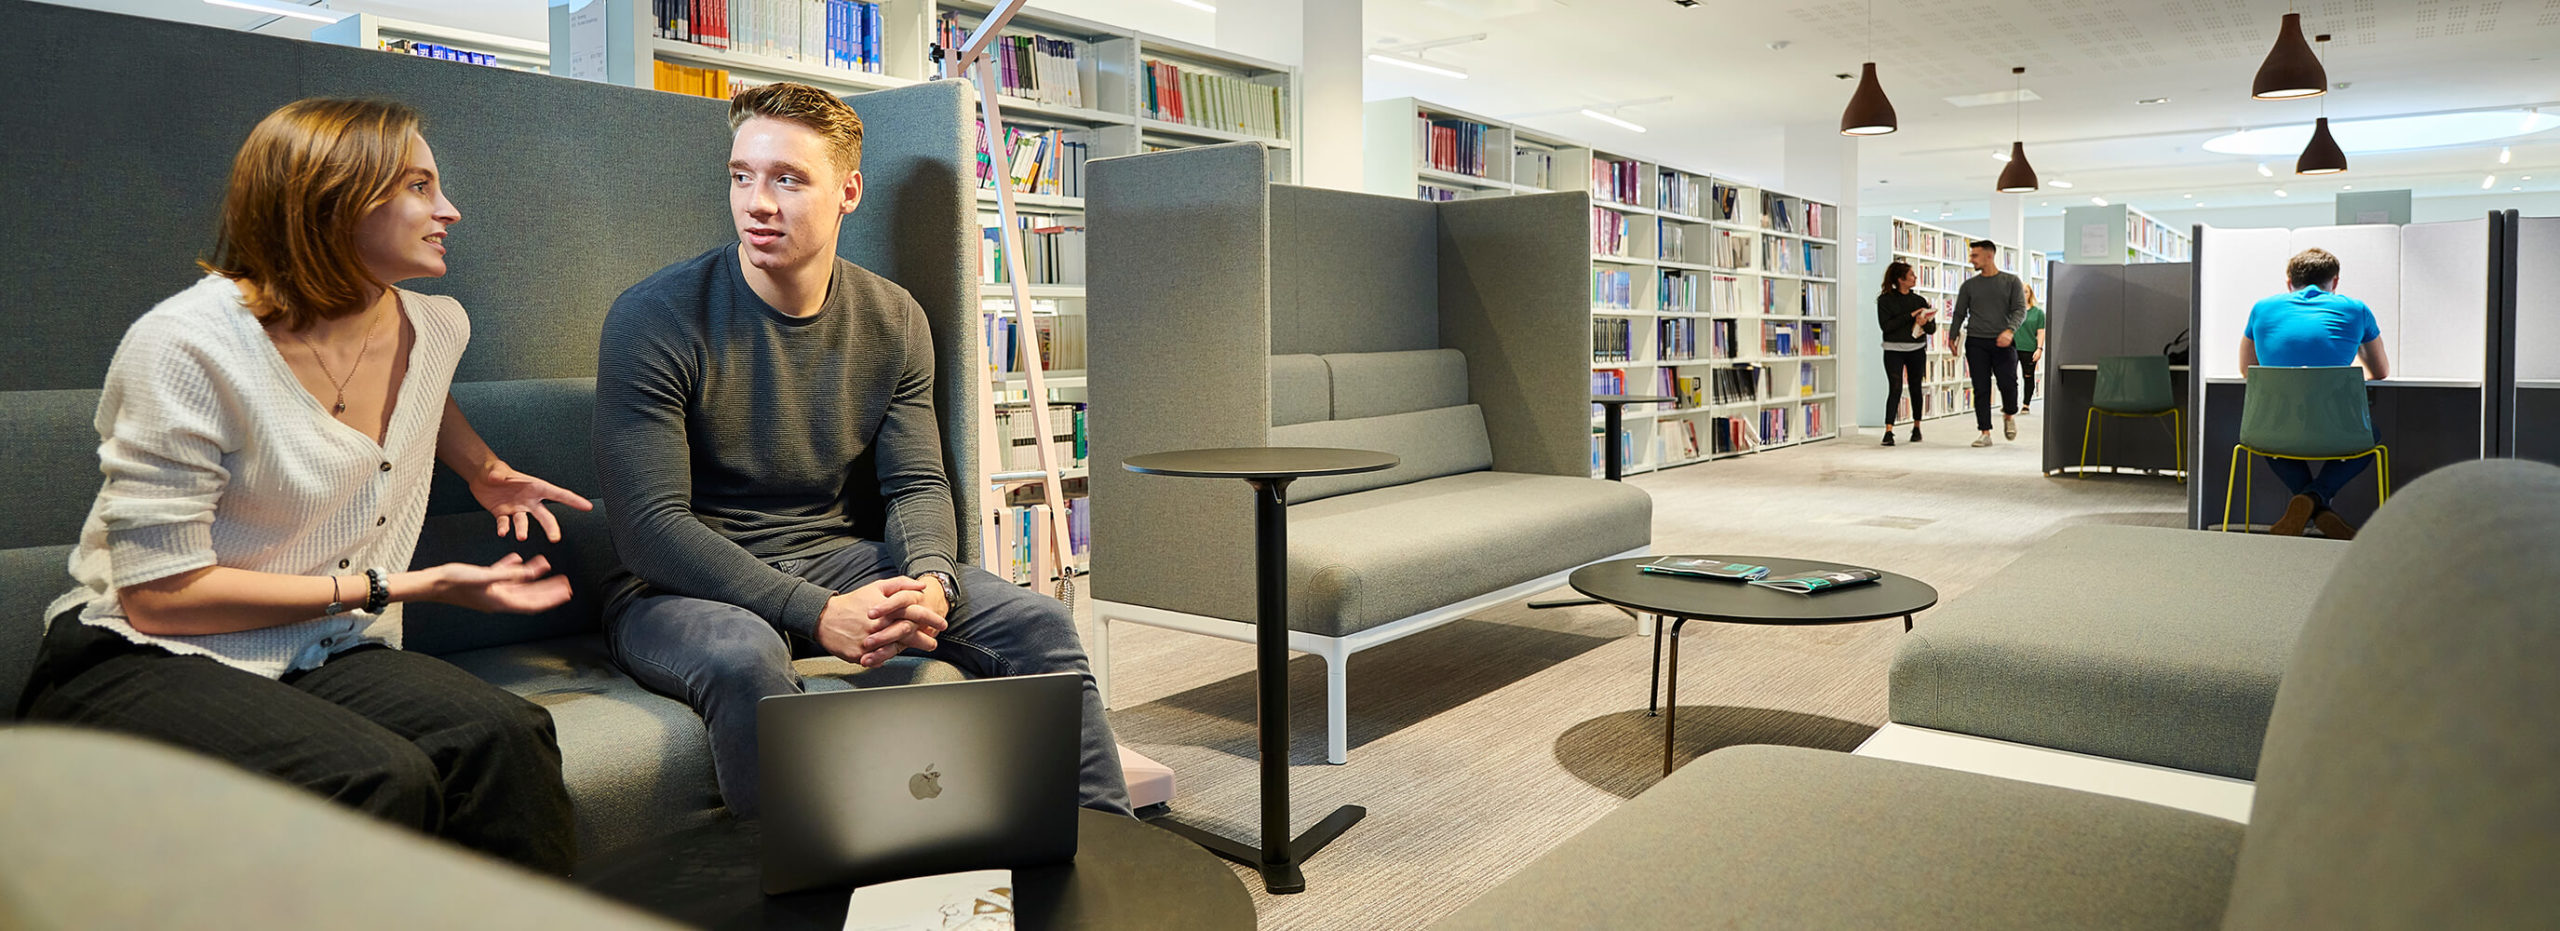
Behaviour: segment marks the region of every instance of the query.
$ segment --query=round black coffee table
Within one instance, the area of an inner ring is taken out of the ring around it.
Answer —
[[[1594,563],[1575,571],[1568,580],[1572,588],[1600,601],[1623,608],[1673,619],[1671,625],[1655,624],[1653,679],[1648,691],[1648,714],[1656,714],[1661,704],[1676,707],[1679,634],[1688,620],[1771,625],[1830,625],[1902,616],[1909,631],[1915,613],[1934,606],[1939,596],[1933,587],[1906,576],[1883,571],[1880,581],[1812,594],[1802,594],[1728,580],[1640,572],[1638,566],[1662,557],[1645,556]],[[1698,557],[1768,567],[1771,579],[1808,571],[1862,568],[1829,561],[1742,555]],[[1675,714],[1664,719],[1664,774],[1671,773]],[[1670,670],[1666,685],[1662,645],[1665,625],[1670,628]]]
[[[1306,889],[1301,864],[1365,816],[1365,807],[1344,805],[1293,840],[1287,833],[1292,823],[1288,784],[1289,736],[1287,718],[1288,562],[1286,488],[1295,478],[1372,472],[1395,467],[1401,458],[1384,452],[1324,447],[1256,447],[1172,451],[1128,457],[1122,465],[1131,472],[1167,476],[1240,479],[1251,485],[1255,498],[1257,605],[1256,629],[1258,733],[1261,760],[1262,828],[1259,843],[1248,842],[1167,817],[1157,822],[1217,854],[1257,869],[1272,894],[1293,894]]]
[[[1071,864],[1014,870],[1017,929],[1252,929],[1257,917],[1249,893],[1228,866],[1179,836],[1130,818],[1080,810],[1077,859]],[[597,893],[688,926],[735,931],[819,929],[837,931],[845,925],[850,887],[767,897],[761,892],[757,824],[727,819],[608,854],[579,868],[575,881]]]

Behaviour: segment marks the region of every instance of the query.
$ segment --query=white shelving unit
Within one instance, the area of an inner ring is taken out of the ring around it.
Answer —
[[[2066,210],[2063,227],[2066,261],[2091,265],[2184,262],[2192,260],[2192,239],[2185,230],[2161,222],[2127,204],[2070,207]]]
[[[545,74],[551,69],[548,43],[482,32],[389,18],[369,13],[357,13],[312,31],[311,39],[322,43],[432,57],[421,45],[439,47],[488,56],[491,60],[477,64]]]
[[[1836,437],[1840,245],[1837,208],[1737,181],[1600,149],[1560,136],[1412,98],[1395,98],[1366,104],[1365,185],[1372,193],[1443,200],[1567,191],[1589,197],[1595,389],[1605,374],[1622,382],[1623,391],[1683,398],[1660,409],[1628,408],[1626,472],[1635,473]],[[1748,438],[1716,452],[1716,429],[1739,422]],[[1746,370],[1754,376],[1750,392],[1719,392],[1717,382]],[[1594,474],[1598,474],[1600,417],[1594,412]]]
[[[1901,217],[1869,217],[1860,222],[1861,237],[1873,245],[1874,260],[1858,267],[1856,295],[1865,312],[1859,319],[1866,332],[1857,364],[1881,373],[1882,357],[1874,332],[1873,300],[1883,287],[1883,271],[1892,261],[1910,262],[1921,279],[1915,290],[1941,313],[1939,330],[1929,343],[1923,390],[1928,399],[1929,420],[1970,414],[1973,404],[1971,382],[1962,357],[1960,336],[1954,332],[1947,317],[1962,281],[1975,274],[1968,259],[1969,243],[1979,237]],[[1996,243],[1995,263],[2004,271],[2016,274],[2035,290],[2039,307],[2047,300],[2047,256],[2012,245]],[[1858,399],[1860,424],[1882,425],[1884,384],[1877,381],[1871,397]],[[1912,418],[1897,412],[1896,423],[1907,423]]]

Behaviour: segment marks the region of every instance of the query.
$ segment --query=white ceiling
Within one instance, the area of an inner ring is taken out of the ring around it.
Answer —
[[[2273,203],[2280,182],[2296,198],[2358,188],[2414,187],[2422,194],[2478,193],[2484,174],[2498,169],[2498,188],[2560,190],[2560,131],[2515,148],[2513,164],[2495,165],[2496,146],[2354,157],[2351,172],[2317,184],[2292,176],[2290,158],[2269,162],[2277,178],[2259,177],[2255,160],[2204,152],[2203,140],[2242,127],[2311,120],[2321,101],[2253,101],[2247,89],[2286,9],[2284,0],[1903,0],[1876,4],[1872,56],[1900,116],[1901,132],[1861,142],[1862,209],[1948,205],[1958,217],[1983,213],[2000,164],[1989,156],[2014,138],[2009,106],[1957,109],[1942,98],[2008,90],[2011,65],[2027,66],[2026,86],[2042,98],[2020,108],[2027,151],[2042,178],[2071,180],[2076,187],[2030,195],[2028,210],[2053,212],[2094,195],[2161,207],[2187,193],[2224,204]],[[1460,81],[1379,65],[1367,69],[1367,97],[1416,96],[1495,116],[1673,94],[1673,101],[1622,112],[1652,130],[1640,136],[1576,116],[1525,120],[1592,143],[1781,184],[1783,127],[1790,121],[1834,125],[1853,84],[1834,77],[1868,60],[1867,4],[1856,0],[1707,0],[1690,9],[1665,0],[1365,0],[1369,39],[1375,45],[1485,32],[1485,41],[1431,50],[1429,58],[1461,64],[1472,76]],[[2329,74],[2351,86],[2326,97],[2332,119],[2560,102],[2560,0],[2300,0],[2308,33],[2331,32]],[[2172,98],[2166,105],[2136,106],[2150,96]]]

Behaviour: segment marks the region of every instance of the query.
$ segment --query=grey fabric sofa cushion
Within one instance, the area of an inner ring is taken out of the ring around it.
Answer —
[[[1636,487],[1584,478],[1477,471],[1290,506],[1291,627],[1337,638],[1643,546],[1649,542],[1652,499]]]
[[[1311,422],[1272,428],[1269,441],[1275,446],[1336,447],[1382,451],[1397,455],[1401,461],[1393,468],[1374,472],[1295,480],[1288,489],[1289,501],[1301,503],[1455,474],[1490,469],[1492,453],[1481,409],[1473,404],[1355,419]]]
[[[2267,722],[2294,641],[2319,590],[2348,548],[2330,541],[2154,528],[2066,527],[1967,594],[1924,616],[1901,646],[1891,671],[1890,716],[1896,722],[2243,779],[2253,778]]]
[[[2221,913],[2244,828],[2223,819],[2144,803],[1924,766],[1799,748],[1750,746],[1709,753],[1610,813],[1433,928],[1437,929],[1602,928],[1624,931],[1714,928],[2078,929],[2212,927]]]
[[[0,730],[0,900],[11,928],[133,928],[179,926],[214,928],[523,929],[673,929],[672,925],[601,897],[362,815],[303,791],[194,753],[123,735],[41,726]]]
[[[1347,420],[1461,405],[1469,402],[1467,366],[1463,353],[1453,348],[1391,352],[1327,354],[1321,357],[1330,368],[1333,390],[1333,418]]]
[[[1309,353],[1270,356],[1272,427],[1324,420],[1332,418],[1332,392],[1330,371],[1321,357]]]
[[[593,634],[528,643],[515,643],[448,655],[444,659],[483,679],[544,706],[552,714],[563,756],[564,778],[576,807],[581,855],[588,856],[709,822],[721,808],[704,724],[683,701],[649,692],[614,666],[603,637]],[[961,680],[959,670],[941,662],[902,657],[876,670],[865,670],[829,656],[794,663],[809,691]]]
[[[2551,718],[2560,701],[2560,517],[2560,469],[2514,459],[2459,464],[2428,474],[2392,497],[2351,545],[2302,634],[2267,730],[2252,818],[2230,899],[2230,928],[2549,927],[2560,914],[2560,732]]]
[[[52,600],[75,587],[67,568],[72,545],[24,547],[0,551],[0,721],[15,719],[16,709],[49,620],[42,612]]]
[[[40,546],[74,541],[102,483],[94,421],[100,390],[92,389],[9,391],[0,412],[0,488],[0,548]]]
[[[536,641],[599,631],[601,623],[601,589],[603,580],[617,564],[604,504],[583,513],[555,505],[550,508],[563,529],[560,543],[547,542],[537,526],[525,541],[495,535],[495,519],[484,510],[427,517],[411,564],[418,569],[457,561],[485,566],[509,554],[547,557],[556,572],[570,579],[573,594],[567,603],[536,615],[492,615],[428,601],[403,606],[403,648],[440,656],[512,643]]]
[[[594,475],[591,422],[593,417],[594,381],[591,377],[464,382],[453,384],[450,396],[494,453],[514,468],[588,497],[600,494]],[[460,477],[440,467],[430,498],[430,515],[483,512]]]

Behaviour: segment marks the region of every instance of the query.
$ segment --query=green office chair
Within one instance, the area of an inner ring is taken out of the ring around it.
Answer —
[[[2370,454],[2378,459],[2379,503],[2387,503],[2391,487],[2387,447],[2375,442],[2362,369],[2353,366],[2284,368],[2254,365],[2246,374],[2247,386],[2238,443],[2233,449],[2221,529],[2230,530],[2231,491],[2242,482],[2240,472],[2243,453],[2258,457],[2319,461],[2356,459]],[[2243,516],[2254,513],[2254,468],[2248,474]]]
[[[2084,419],[2084,428],[2079,467],[2080,478],[2088,477],[2087,456],[2096,416],[2151,418],[2166,416],[2172,419],[2173,445],[2176,451],[2179,481],[2183,483],[2187,472],[2183,441],[2184,437],[2182,412],[2176,403],[2171,380],[2170,361],[2165,355],[2151,355],[2106,357],[2099,360],[2096,387],[2092,403]]]

